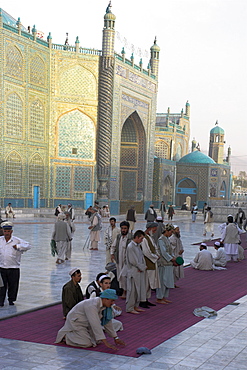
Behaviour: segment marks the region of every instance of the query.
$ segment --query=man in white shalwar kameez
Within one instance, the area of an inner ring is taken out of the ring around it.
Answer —
[[[238,225],[233,222],[233,217],[234,216],[230,215],[227,218],[227,222],[225,227],[221,226],[222,235],[221,240],[224,244],[224,248],[227,256],[227,261],[231,261],[231,259],[236,262],[238,261],[239,253],[240,234],[243,232],[238,226]]]
[[[134,314],[138,314],[143,311],[139,306],[140,302],[146,301],[146,292],[145,275],[146,265],[143,253],[140,246],[145,234],[142,230],[137,230],[134,234],[134,238],[129,244],[126,251],[127,278],[127,285],[126,308],[126,312]]]
[[[110,252],[111,246],[115,240],[118,234],[120,234],[120,230],[116,225],[116,218],[112,217],[109,219],[110,224],[106,230],[105,229],[104,238],[104,242],[106,249],[106,264],[110,263],[111,261],[111,254]]]
[[[123,290],[123,294],[121,298],[126,298],[126,288],[127,290],[126,281],[127,270],[126,261],[126,249],[128,245],[131,241],[132,240],[132,236],[129,232],[129,222],[125,221],[124,221],[120,223],[121,234],[118,234],[116,238],[111,247],[111,258],[112,262],[116,261],[117,273],[117,279],[119,283],[119,287]]]
[[[193,268],[200,270],[213,270],[213,257],[211,253],[207,250],[207,246],[205,243],[201,243],[201,244],[199,248],[200,250],[196,255],[193,261],[190,263]]]
[[[147,267],[145,274],[145,278],[147,294],[146,297],[146,302],[141,302],[140,307],[146,308],[150,306],[154,306],[156,305],[148,301],[151,297],[151,289],[156,289],[160,287],[158,268],[157,262],[159,258],[157,251],[157,247],[152,236],[156,232],[158,225],[156,222],[150,222],[146,224],[145,236],[141,244],[142,251],[144,255],[145,260]]]
[[[216,255],[213,259],[213,262],[215,266],[222,267],[226,267],[227,261],[226,253],[225,252],[224,248],[224,244],[217,241],[214,243],[214,247],[216,250]]]
[[[115,344],[120,344],[124,345],[124,342],[120,340],[117,334],[113,328],[111,319],[112,317],[112,311],[111,306],[117,298],[116,291],[112,289],[107,289],[98,297],[82,301],[72,308],[72,310],[67,315],[65,324],[59,331],[56,339],[56,343],[59,343],[64,340],[68,345],[87,348],[90,347],[94,347],[101,341],[109,348],[116,349],[116,347],[110,344],[106,339],[103,329],[104,328],[107,334],[115,340]]]
[[[181,239],[180,230],[178,226],[174,224],[174,228],[172,236],[170,237],[170,241],[172,248],[173,254],[175,258],[179,257],[183,257],[183,253],[184,251]],[[173,267],[174,277],[174,282],[175,284],[179,279],[184,278],[184,269],[183,265],[179,265],[181,266],[175,266]],[[179,287],[176,284],[175,285],[175,287]]]
[[[90,233],[90,239],[91,245],[90,250],[98,250],[98,243],[100,240],[100,230],[102,229],[101,222],[101,217],[99,214],[97,209],[96,208],[92,208],[91,213],[92,211],[92,215],[90,218],[91,225],[87,228],[91,230]]]
[[[167,299],[169,295],[170,288],[174,288],[174,283],[173,266],[177,266],[175,259],[173,255],[171,244],[169,238],[172,234],[174,228],[172,224],[166,224],[161,237],[158,240],[158,253],[160,257],[158,261],[158,266],[160,282],[160,288],[156,289],[156,302],[162,304],[167,304],[172,302]]]

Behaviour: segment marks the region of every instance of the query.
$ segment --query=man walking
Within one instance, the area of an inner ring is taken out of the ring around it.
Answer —
[[[71,230],[68,224],[69,223],[64,222],[64,221],[66,217],[64,213],[60,213],[58,216],[58,220],[57,221],[54,225],[54,230],[52,235],[52,239],[56,241],[57,249],[57,258],[56,263],[59,264],[64,263],[65,259],[65,254],[67,250],[68,246],[68,242],[72,240]]]
[[[136,212],[134,206],[130,206],[132,207],[127,211],[126,216],[126,221],[130,222],[129,223],[130,227],[129,229],[132,234],[133,231],[135,226],[136,220]]]
[[[92,208],[91,213],[92,211],[92,215],[90,219],[91,225],[87,228],[90,229],[90,239],[91,245],[90,250],[98,250],[98,243],[100,240],[100,231],[102,228],[102,222],[100,214],[98,213],[98,209],[96,208]]]
[[[213,213],[210,206],[208,206],[205,211],[204,229],[203,237],[204,236],[206,236],[207,232],[211,233],[211,237],[215,236],[214,235],[214,226]]]
[[[154,222],[157,217],[157,214],[154,208],[154,206],[152,203],[146,212],[145,216],[145,220],[148,222]]]
[[[13,305],[16,300],[19,286],[20,270],[20,265],[21,257],[22,253],[30,249],[31,245],[27,242],[19,238],[12,236],[13,230],[13,223],[5,221],[1,224],[3,231],[4,235],[0,237],[0,272],[3,282],[4,286],[0,288],[0,307],[3,307],[7,291],[8,293],[8,297],[9,305]]]

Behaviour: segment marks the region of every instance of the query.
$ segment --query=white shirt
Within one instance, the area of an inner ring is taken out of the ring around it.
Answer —
[[[1,236],[0,239],[0,267],[8,269],[9,268],[20,268],[21,254],[24,252],[30,249],[31,245],[27,242],[19,238],[12,236],[8,242],[6,242],[5,236]],[[17,250],[12,247],[16,245],[17,246]]]

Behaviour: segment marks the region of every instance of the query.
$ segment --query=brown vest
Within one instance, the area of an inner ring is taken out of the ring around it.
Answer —
[[[147,270],[155,270],[155,263],[154,263],[149,259],[145,256],[144,256],[147,267]],[[146,241],[147,239],[148,245],[152,253],[155,254],[156,252],[155,248],[148,235],[145,235],[144,239],[145,237]]]

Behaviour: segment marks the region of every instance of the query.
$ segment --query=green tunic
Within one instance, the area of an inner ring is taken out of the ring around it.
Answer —
[[[63,286],[62,295],[63,315],[67,317],[68,312],[78,303],[84,299],[84,297],[81,288],[77,282],[76,286],[71,279],[69,282],[68,282]]]

